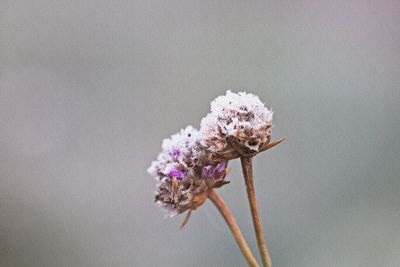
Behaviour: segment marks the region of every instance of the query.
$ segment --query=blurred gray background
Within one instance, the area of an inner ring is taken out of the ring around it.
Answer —
[[[154,181],[145,171],[159,151],[162,140],[188,124],[198,127],[201,119],[209,110],[209,101],[228,90],[253,92],[275,110],[273,138],[287,137],[287,141],[267,153],[257,156],[254,163],[257,195],[274,266],[400,266],[400,3],[396,1],[203,1],[109,1],[102,0],[37,1],[1,0],[0,5],[0,267],[124,266],[245,266],[244,261],[221,216],[209,202],[197,210],[184,230],[177,229],[184,218],[164,219],[164,213],[153,204]],[[238,160],[230,163],[232,183],[220,191],[235,215],[253,251],[257,253],[245,191]]]

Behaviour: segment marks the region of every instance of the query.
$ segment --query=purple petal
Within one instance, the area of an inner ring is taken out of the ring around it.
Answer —
[[[227,163],[225,162],[220,162],[216,167],[215,169],[219,171],[220,172],[224,171],[226,167]]]
[[[179,180],[181,180],[187,177],[187,173],[186,172],[181,170],[176,167],[173,167],[168,173],[167,175],[171,178],[175,177],[176,178]]]
[[[215,168],[213,174],[213,178],[216,179],[223,178],[224,174],[225,176],[226,162],[222,162],[218,164]]]
[[[177,160],[180,154],[180,152],[179,148],[175,147],[172,149],[172,156],[174,160]]]
[[[203,176],[211,176],[213,174],[213,170],[214,171],[212,166],[210,165],[208,165],[204,167],[203,170]]]

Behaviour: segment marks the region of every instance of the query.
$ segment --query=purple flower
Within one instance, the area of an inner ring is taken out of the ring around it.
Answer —
[[[172,156],[174,160],[177,160],[180,154],[180,152],[179,148],[175,147],[172,149]]]
[[[187,173],[186,172],[181,170],[176,167],[172,167],[174,168],[171,168],[167,175],[171,178],[175,177],[176,178],[179,180],[182,180],[187,177]]]
[[[211,176],[213,174],[213,170],[214,171],[212,166],[210,165],[208,165],[204,167],[203,170],[203,176]]]
[[[227,165],[226,162],[222,162],[220,163],[214,168],[213,177],[215,179],[217,179],[222,178],[225,173],[226,165]]]
[[[203,168],[202,173],[203,177],[211,177],[215,179],[221,179],[225,175],[225,171],[227,164],[226,162],[222,162],[218,164],[214,168],[212,165],[208,165]]]

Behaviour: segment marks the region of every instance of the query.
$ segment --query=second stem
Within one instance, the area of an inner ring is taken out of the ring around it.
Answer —
[[[218,209],[224,218],[228,225],[237,243],[247,262],[249,267],[259,267],[254,256],[253,255],[238,226],[235,219],[227,206],[220,195],[213,189],[209,191],[208,196],[212,201]]]
[[[250,206],[253,222],[255,232],[258,246],[262,261],[264,267],[272,267],[271,261],[265,241],[264,237],[259,213],[257,206],[255,191],[254,185],[254,181],[252,167],[252,157],[241,157],[241,163],[244,177],[247,191],[248,198]]]

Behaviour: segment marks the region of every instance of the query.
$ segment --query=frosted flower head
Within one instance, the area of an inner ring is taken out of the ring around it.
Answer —
[[[198,131],[194,128],[189,126],[162,142],[162,151],[159,155],[156,161],[152,163],[148,170],[149,173],[159,181],[155,190],[155,200],[159,205],[167,210],[171,216],[190,210],[194,210],[206,200],[210,189],[222,186],[229,182],[225,181],[227,162],[211,162],[207,160],[206,152],[200,144]]]
[[[273,112],[267,109],[257,96],[243,92],[235,93],[227,90],[226,95],[217,97],[211,104],[211,111],[206,117],[202,119],[201,126],[202,145],[206,147],[210,152],[219,153],[225,153],[231,151],[235,151],[241,155],[249,155],[257,153],[261,146],[270,142]]]
[[[189,167],[196,165],[203,153],[201,151],[198,144],[198,130],[191,126],[187,126],[186,128],[168,138],[164,139],[162,143],[162,151],[158,156],[157,160],[152,162],[152,163],[148,170],[151,175],[160,181],[164,177],[175,177],[179,180],[182,180],[188,176],[188,171],[192,171]]]

